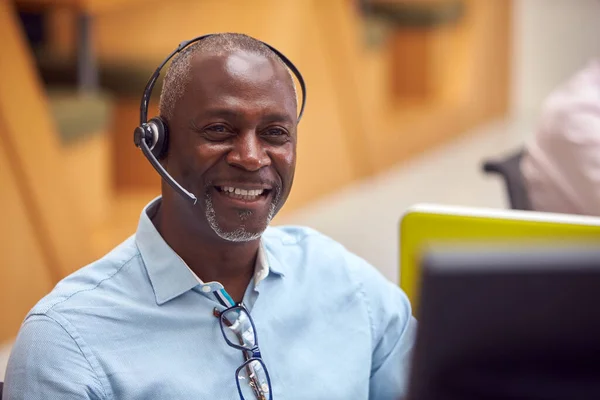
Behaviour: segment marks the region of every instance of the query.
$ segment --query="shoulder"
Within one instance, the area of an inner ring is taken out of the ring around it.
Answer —
[[[400,337],[409,326],[412,316],[412,309],[408,298],[398,285],[390,281],[376,268],[367,261],[349,250],[333,239],[313,229],[299,226],[285,226],[271,229],[265,235],[265,241],[277,259],[286,264],[283,268],[286,274],[290,274],[294,281],[294,285],[309,287],[308,291],[327,293],[328,305],[322,306],[340,306],[339,299],[347,307],[351,299],[357,299],[362,305],[361,309],[370,322],[374,344],[387,334]]]
[[[5,397],[12,398],[45,399],[49,398],[58,399],[72,398],[76,393],[81,394],[84,387],[90,398],[100,399],[109,398],[108,392],[109,385],[94,356],[77,335],[65,328],[63,324],[53,318],[46,315],[33,315],[24,322],[12,347],[11,354],[6,371],[4,391]]]
[[[290,261],[302,255],[302,257],[333,259],[347,257],[352,255],[344,246],[330,237],[314,229],[304,226],[290,225],[285,226],[269,227],[263,235],[263,240],[268,250],[278,257],[282,257]]]
[[[60,390],[71,390],[74,394],[84,386],[98,398],[106,398],[108,383],[94,352],[95,341],[88,339],[102,336],[99,327],[103,321],[115,316],[113,311],[124,303],[123,299],[138,288],[140,273],[131,271],[143,269],[133,235],[104,256],[64,278],[43,298],[30,310],[21,326],[14,345],[7,373],[8,393],[19,393],[16,397],[21,398],[23,394],[38,392],[51,393]],[[67,378],[65,385],[55,382],[57,369],[66,373]],[[23,387],[22,382],[34,382],[38,384]]]
[[[264,232],[263,237],[265,243],[272,246],[290,249],[295,247],[304,248],[313,248],[323,246],[329,249],[334,249],[342,251],[345,250],[342,245],[330,237],[310,227],[297,225],[281,225],[283,226],[270,227]]]
[[[140,257],[133,235],[103,257],[85,266],[64,278],[44,297],[31,309],[27,316],[47,314],[51,310],[59,311],[66,308],[76,308],[83,304],[90,305],[93,299],[100,299],[107,296],[112,288],[111,281],[126,273],[129,266],[140,262]]]
[[[311,228],[302,226],[281,226],[268,229],[263,236],[268,251],[284,264],[284,268],[298,274],[313,274],[321,281],[345,284],[350,288],[361,291],[368,295],[382,292],[380,288],[384,288],[400,291],[398,287],[384,277],[379,270],[364,259],[360,257],[332,238]]]
[[[597,126],[600,122],[600,61],[594,60],[565,83],[553,91],[543,103],[537,136],[550,142],[578,142],[588,137],[593,140],[600,137],[597,133]],[[594,124],[593,129],[589,124]]]

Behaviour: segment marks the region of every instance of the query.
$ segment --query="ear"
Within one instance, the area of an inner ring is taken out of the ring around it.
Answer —
[[[148,121],[148,124],[153,131],[157,140],[151,150],[153,154],[158,160],[162,160],[166,156],[168,148],[168,140],[169,138],[168,125],[164,119],[160,117],[154,117]]]

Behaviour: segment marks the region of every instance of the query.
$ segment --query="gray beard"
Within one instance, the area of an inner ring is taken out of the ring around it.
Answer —
[[[217,221],[216,215],[210,194],[206,192],[205,201],[205,207],[207,220],[212,230],[222,239],[232,242],[247,242],[256,240],[260,238],[266,228],[274,217],[276,212],[276,207],[280,197],[281,190],[276,188],[270,207],[265,226],[265,229],[259,232],[251,232],[247,231],[243,222],[249,218],[252,214],[252,211],[243,211],[239,213],[240,222],[242,222],[238,228],[233,231],[226,231],[220,227]]]

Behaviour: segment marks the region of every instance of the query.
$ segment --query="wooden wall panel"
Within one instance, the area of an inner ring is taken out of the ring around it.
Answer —
[[[317,26],[319,34],[318,42],[323,43],[327,65],[327,72],[334,84],[334,90],[341,105],[343,134],[347,145],[346,150],[351,158],[355,174],[360,179],[371,175],[374,171],[372,160],[365,156],[365,145],[371,132],[377,128],[376,124],[380,118],[382,110],[376,107],[369,92],[373,90],[368,81],[367,61],[372,55],[367,47],[363,29],[363,18],[356,6],[352,8],[347,0],[332,0],[328,1],[312,0],[314,17],[312,23]],[[384,97],[378,101],[385,101]]]
[[[80,267],[89,261],[88,243],[80,220],[77,214],[73,212],[69,202],[78,200],[70,198],[69,186],[65,183],[61,158],[61,146],[48,104],[46,95],[34,66],[33,58],[17,19],[11,2],[0,1],[0,36],[2,40],[2,57],[0,57],[0,75],[2,79],[0,86],[0,115],[4,121],[0,134],[7,149],[14,154],[15,160],[23,174],[24,196],[28,196],[37,218],[35,228],[43,239],[44,252],[48,258],[47,264],[55,281],[64,276],[64,272]]]
[[[62,161],[64,165],[64,176],[70,188],[70,198],[78,200],[73,205],[81,219],[82,224],[87,232],[108,218],[109,209],[114,198],[114,193],[111,186],[111,171],[112,171],[109,136],[103,131],[93,133],[88,136],[66,146],[62,152]]]
[[[28,310],[51,289],[53,281],[50,271],[50,266],[47,261],[35,227],[36,222],[28,209],[31,205],[22,191],[23,182],[11,162],[15,158],[10,153],[0,135],[0,208],[2,212],[2,222],[0,226],[0,343],[10,340],[17,334],[20,325]],[[2,118],[0,118],[0,132],[6,128]]]
[[[510,58],[510,12],[511,2],[500,0],[481,1],[477,0],[465,0],[466,13],[459,24],[437,30],[426,36],[427,40],[411,40],[411,32],[406,40],[413,46],[422,45],[429,61],[419,67],[427,70],[425,88],[429,95],[414,100],[391,93],[394,97],[386,115],[380,115],[385,122],[386,126],[370,135],[366,147],[368,155],[373,162],[375,171],[383,171],[423,152],[450,141],[482,123],[505,115],[508,107],[508,86]],[[390,41],[392,57],[403,57],[393,49],[394,41]],[[389,73],[393,77],[398,71],[390,68]],[[401,30],[396,35],[408,34]]]

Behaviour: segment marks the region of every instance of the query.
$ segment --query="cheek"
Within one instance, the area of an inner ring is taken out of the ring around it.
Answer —
[[[286,152],[282,158],[283,162],[286,166],[289,169],[293,169],[295,165],[295,153],[292,151],[288,152]]]
[[[285,183],[289,183],[293,177],[295,169],[296,157],[295,151],[295,147],[289,147],[291,148],[281,149],[272,154],[272,159],[278,172]]]
[[[214,164],[218,163],[223,153],[223,151],[215,146],[203,144],[191,144],[186,147],[183,146],[177,149],[177,151],[170,154],[172,159],[170,168],[173,174],[186,186],[194,190],[200,190],[198,186],[204,186],[204,175]]]
[[[202,172],[215,164],[228,153],[229,149],[225,145],[219,144],[209,144],[203,143],[189,148],[189,152],[190,160],[198,171]]]

